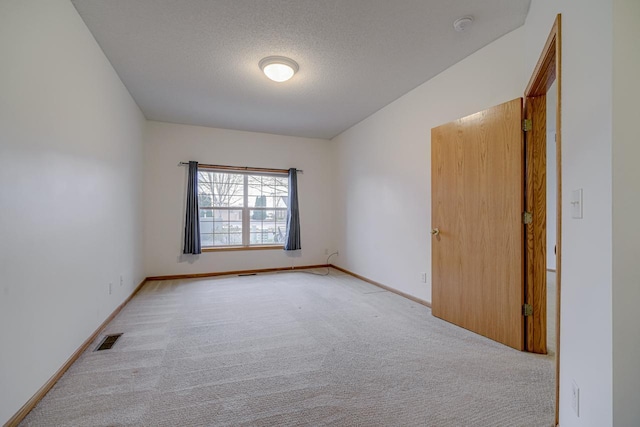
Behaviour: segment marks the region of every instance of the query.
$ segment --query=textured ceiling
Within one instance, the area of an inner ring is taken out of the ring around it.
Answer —
[[[151,120],[298,136],[332,138],[475,51],[523,24],[531,0],[110,0],[71,0],[146,117]],[[259,59],[272,55],[289,56],[301,66],[299,72],[288,82],[276,83],[267,79],[258,68]],[[465,33],[454,32],[453,20],[471,14],[475,22]]]

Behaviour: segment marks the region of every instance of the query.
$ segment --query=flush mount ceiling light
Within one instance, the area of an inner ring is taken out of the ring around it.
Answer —
[[[471,16],[465,16],[454,21],[453,26],[456,32],[463,32],[470,27],[473,21],[473,17]]]
[[[300,69],[297,63],[291,59],[279,56],[271,56],[262,59],[259,63],[260,68],[269,79],[278,82],[283,82],[288,80]]]

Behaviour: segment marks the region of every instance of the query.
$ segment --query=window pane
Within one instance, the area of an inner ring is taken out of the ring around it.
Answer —
[[[275,227],[276,231],[275,236],[275,243],[283,244],[285,240],[286,230],[286,224],[285,220],[280,221],[276,222]]]
[[[244,198],[243,194],[239,194],[241,195],[235,195],[230,197],[229,200],[229,206],[234,207],[243,207],[244,202]]]
[[[229,241],[228,236],[227,234],[215,234],[214,237],[214,242],[213,246],[225,246],[229,245]]]
[[[220,172],[201,170],[198,175],[201,237],[203,246],[241,246],[247,239],[250,245],[271,244],[283,244],[286,227],[286,209],[288,201],[288,177],[284,175],[266,175]],[[243,212],[248,215],[249,229],[243,229]],[[247,202],[245,207],[245,197]]]
[[[263,177],[259,176],[249,175],[248,178],[248,189],[249,193],[247,193],[251,196],[256,196],[261,194],[261,178]]]
[[[205,234],[201,233],[201,245],[202,247],[213,246],[213,234]]]
[[[276,221],[285,223],[284,222],[286,221],[287,213],[286,209],[279,209],[275,211]]]
[[[217,246],[242,245],[242,210],[238,209],[213,209],[208,211],[211,217],[200,217],[201,240],[202,246]],[[205,234],[207,239],[205,244]]]
[[[199,210],[199,216],[201,219],[208,218],[212,218],[213,215],[211,209],[207,209],[201,208]]]
[[[198,176],[198,182],[199,200],[200,206],[219,207],[242,207],[244,196],[244,174],[227,173],[203,171],[199,171]]]
[[[200,233],[203,234],[209,233],[213,233],[214,224],[213,219],[212,217],[203,217],[202,212],[203,214],[203,210],[201,210],[200,223]],[[205,211],[204,213],[210,214],[212,212],[210,211]]]
[[[229,236],[231,245],[242,245],[242,234],[234,233],[236,234],[230,234]]]
[[[284,237],[286,230],[286,226],[285,222],[286,216],[286,211],[269,209],[252,209],[250,212],[250,244],[280,244],[284,242]]]
[[[262,240],[262,233],[257,233],[251,232],[250,235],[250,245],[259,245],[263,243]]]
[[[283,208],[286,207],[286,200],[288,196],[288,178],[283,178],[271,176],[251,175],[248,178],[248,187],[249,203],[250,207],[263,207],[272,208],[279,207]]]
[[[229,233],[242,234],[242,222],[233,221],[228,224]]]
[[[213,199],[210,194],[206,194],[202,193],[199,190],[198,199],[198,206],[201,207],[213,207]],[[203,212],[202,210],[201,213]]]
[[[284,208],[286,209],[288,205],[288,194],[287,194],[283,196],[278,196],[276,200],[275,207],[278,208]]]

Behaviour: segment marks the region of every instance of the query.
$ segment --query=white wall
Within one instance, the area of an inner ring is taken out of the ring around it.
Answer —
[[[557,12],[562,12],[562,180],[563,194],[562,263],[560,409],[560,422],[561,426],[606,426],[612,424],[612,263],[611,248],[612,228],[611,197],[612,173],[611,165],[612,135],[611,101],[612,93],[612,1],[590,0],[581,2],[549,0],[533,0],[525,26],[527,74],[531,74]],[[580,188],[584,190],[584,219],[571,219],[570,191]],[[574,379],[580,389],[580,417],[575,416],[571,407],[571,383]]]
[[[640,268],[637,263],[640,250],[640,227],[637,222],[640,209],[640,168],[637,163],[640,158],[640,139],[638,135],[638,101],[640,97],[640,84],[637,79],[640,74],[640,50],[637,45],[640,40],[640,3],[636,0],[613,0],[614,42],[613,57],[613,244],[613,419],[616,426],[640,426],[640,324],[637,307],[640,300]]]
[[[519,29],[505,36],[467,58],[420,86],[332,140],[334,187],[336,194],[334,217],[336,246],[340,251],[336,264],[351,271],[427,301],[431,301],[431,220],[430,128],[523,95],[522,57],[523,31]],[[421,283],[420,272],[428,272],[428,283]]]
[[[143,279],[141,254],[141,171],[144,118],[70,2],[65,0],[3,0],[0,5],[0,250],[0,335],[3,341],[0,353],[0,425],[8,420],[56,371]],[[108,282],[114,283],[113,294],[108,293]],[[122,273],[124,285],[118,284]]]
[[[332,249],[330,242],[330,220],[331,204],[329,180],[329,140],[312,139],[154,122],[148,122],[145,146],[144,207],[145,217],[145,271],[148,276],[202,273],[325,264],[326,260],[325,249]],[[304,171],[298,178],[302,250],[294,257],[282,250],[264,250],[217,252],[207,252],[197,256],[181,255],[184,218],[187,167],[177,166],[179,162],[190,160],[208,164],[260,167],[283,169],[295,167]]]

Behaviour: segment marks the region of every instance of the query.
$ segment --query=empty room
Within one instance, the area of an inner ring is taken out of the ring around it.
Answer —
[[[640,207],[640,148],[635,124],[640,86],[640,3],[636,0],[452,0],[0,0],[0,423],[6,426],[300,426],[640,426],[640,320],[636,307],[640,298],[640,232],[634,211]]]

